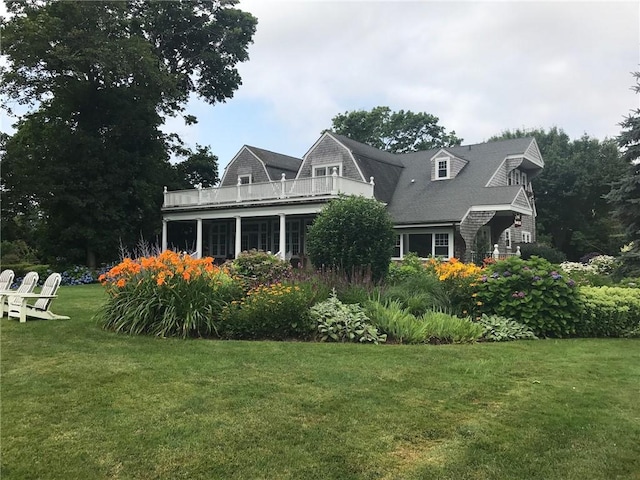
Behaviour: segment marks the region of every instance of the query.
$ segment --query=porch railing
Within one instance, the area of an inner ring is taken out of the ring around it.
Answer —
[[[342,194],[351,195],[361,195],[373,199],[374,182],[372,176],[368,183],[334,175],[323,177],[304,178],[288,180],[283,176],[280,181],[248,184],[238,184],[234,186],[199,188],[189,190],[167,191],[165,186],[163,207],[178,207],[204,205],[219,205],[256,202],[267,200],[290,199],[294,198],[301,199]]]
[[[497,243],[494,247],[493,251],[487,252],[469,252],[469,261],[478,265],[482,265],[485,259],[490,258],[497,260],[503,260],[509,257],[516,256],[521,256],[520,246],[517,246],[515,252],[500,252]]]

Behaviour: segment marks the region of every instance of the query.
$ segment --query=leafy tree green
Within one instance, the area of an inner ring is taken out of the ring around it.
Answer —
[[[459,145],[463,140],[457,137],[454,131],[447,133],[444,127],[438,125],[439,119],[431,114],[423,112],[416,113],[402,110],[393,113],[388,106],[378,106],[369,111],[362,110],[348,111],[333,117],[331,131],[348,137],[376,148],[394,153],[403,153],[424,150],[439,147]]]
[[[176,170],[178,177],[182,183],[182,188],[189,188],[199,185],[204,188],[214,186],[218,181],[218,160],[217,156],[213,155],[209,147],[197,145],[195,152],[191,152],[185,160],[175,165]]]
[[[14,103],[29,105],[30,111],[17,121],[15,134],[5,141],[2,163],[3,200],[13,206],[3,219],[14,231],[23,218],[36,212],[41,251],[48,257],[64,257],[68,261],[86,260],[89,265],[116,255],[118,242],[133,243],[142,235],[149,238],[158,232],[163,185],[208,184],[218,179],[214,156],[203,146],[192,152],[182,147],[178,136],[160,131],[166,115],[183,114],[189,95],[196,94],[212,105],[231,97],[241,82],[235,65],[248,58],[247,48],[255,30],[256,18],[233,7],[237,0],[174,2],[156,2],[141,0],[89,2],[46,2],[27,0],[5,2],[11,16],[2,20],[2,37],[7,63],[0,71],[4,106],[9,112]],[[186,164],[172,167],[169,161],[171,153],[189,157]],[[191,115],[183,115],[188,124],[196,121]]]
[[[640,275],[640,109],[636,109],[621,123],[622,131],[618,139],[618,143],[623,152],[623,160],[629,165],[624,176],[616,182],[606,198],[614,208],[614,214],[624,227],[626,240],[632,242],[630,249],[623,254],[623,273],[631,275],[636,274]],[[636,84],[633,88],[636,93],[640,93],[640,72],[634,72]]]
[[[332,200],[319,214],[309,230],[307,240],[307,249],[312,262],[317,267],[339,268],[349,275],[358,270],[369,267],[375,280],[384,277],[388,271],[394,245],[394,233],[392,220],[383,204],[374,199],[370,199],[359,196],[350,196]]]
[[[571,140],[563,130],[555,127],[548,130],[540,129],[528,131],[518,130],[505,132],[491,140],[532,136],[536,139],[545,163],[545,168],[532,182],[534,190],[537,213],[538,237],[548,238],[552,246],[563,252],[571,260],[576,260],[586,253],[594,251],[609,254],[617,253],[622,243],[620,223],[612,216],[612,208],[603,197],[609,192],[613,182],[617,181],[625,171],[625,162],[621,157],[615,140],[609,139],[602,141],[585,135],[576,140]]]

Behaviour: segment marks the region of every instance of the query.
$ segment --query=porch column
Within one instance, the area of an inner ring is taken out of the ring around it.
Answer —
[[[196,258],[202,258],[203,249],[202,248],[202,238],[203,234],[202,229],[202,218],[197,218],[196,239]]]
[[[241,251],[241,217],[236,215],[235,220],[235,258],[239,258],[238,257]]]
[[[161,248],[162,246],[162,251],[166,251],[167,250],[167,246],[168,240],[167,241],[168,233],[168,222],[165,218],[162,221],[162,241]]]
[[[399,235],[400,246],[399,244],[400,258],[403,259],[404,257],[404,235],[405,234],[401,233]]]
[[[285,230],[286,226],[286,217],[284,213],[280,213],[279,216],[280,221],[279,228],[279,236],[280,254],[280,258],[284,260],[286,259],[286,234]]]

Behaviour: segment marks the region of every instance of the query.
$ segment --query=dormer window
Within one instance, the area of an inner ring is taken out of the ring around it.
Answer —
[[[450,163],[449,158],[445,157],[446,158],[438,158],[434,161],[436,161],[436,179],[448,179],[450,176]]]
[[[238,184],[241,185],[245,185],[250,184],[252,183],[251,174],[247,174],[243,175],[238,175]]]
[[[341,165],[328,165],[326,166],[319,166],[314,168],[313,175],[315,177],[332,176],[335,167],[337,175],[341,176]]]

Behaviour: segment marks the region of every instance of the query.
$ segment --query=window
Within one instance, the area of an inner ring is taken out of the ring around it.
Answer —
[[[226,256],[227,252],[227,229],[225,224],[212,224],[210,232],[211,232],[211,240],[210,251],[211,255],[216,256],[222,257]]]
[[[507,249],[511,249],[512,248],[511,231],[512,230],[508,229],[504,231],[505,245]]]
[[[238,175],[238,184],[243,185],[251,184],[252,182],[251,174],[245,174],[243,175]]]
[[[434,256],[439,257],[447,257],[448,259],[449,253],[449,234],[445,233],[436,233],[434,241]]]
[[[297,219],[292,221],[286,221],[285,234],[285,254],[297,255],[300,254],[300,223]],[[279,221],[273,222],[273,233],[272,237],[273,241],[273,251],[276,252],[280,251],[280,245],[279,230],[280,228]]]
[[[449,158],[441,158],[436,160],[436,179],[449,179]]]
[[[527,184],[527,174],[524,172],[521,173],[521,179],[522,183],[526,188]]]
[[[335,168],[338,175],[341,175],[341,169],[340,165],[326,165],[328,166],[315,167],[313,173],[313,177],[318,177],[329,176],[333,174],[333,169]]]
[[[409,252],[414,253],[421,258],[434,257],[440,257],[449,258],[452,238],[451,233],[444,232],[442,233],[427,233],[417,232],[415,233],[407,233],[400,235],[396,238],[396,244],[394,252],[395,256],[400,257],[401,252],[403,257]],[[400,250],[400,240],[402,243],[402,250]]]
[[[395,243],[393,255],[393,258],[401,258],[401,247],[402,235],[399,234],[395,236]]]
[[[523,231],[521,232],[522,236],[522,243],[531,243],[532,240],[531,233],[526,231]]]

